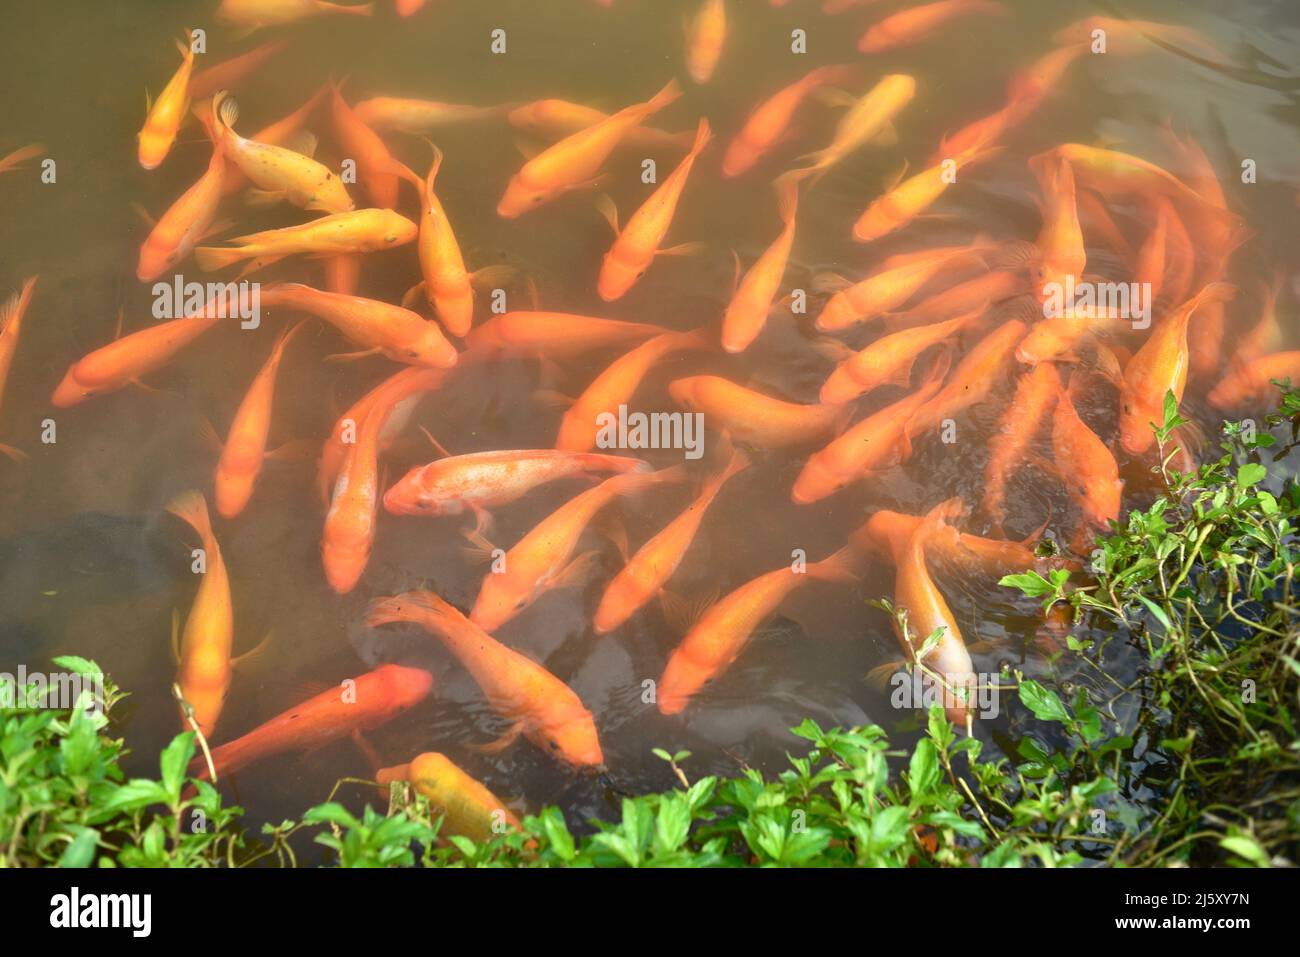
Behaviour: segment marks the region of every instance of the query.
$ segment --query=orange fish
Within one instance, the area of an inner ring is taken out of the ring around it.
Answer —
[[[544,99],[514,107],[506,107],[508,121],[515,128],[550,139],[559,139],[589,128],[608,119],[610,115],[593,108],[561,99]],[[672,133],[651,127],[640,126],[629,131],[621,141],[622,145],[652,150],[675,149],[689,149],[695,139],[692,132]]]
[[[845,405],[790,403],[749,389],[717,376],[702,375],[677,379],[669,384],[669,393],[677,404],[703,415],[716,430],[728,433],[736,441],[768,449],[815,443],[837,431],[852,410]]]
[[[214,144],[212,159],[204,175],[179,198],[160,218],[141,247],[137,268],[137,278],[143,282],[151,282],[186,258],[199,242],[209,231],[223,193],[226,174],[225,154]]]
[[[793,114],[809,95],[822,86],[847,82],[857,75],[857,69],[851,66],[827,66],[812,70],[800,79],[782,89],[754,109],[741,129],[730,142],[724,155],[722,170],[725,176],[733,178],[747,172],[788,134]]]
[[[515,501],[541,485],[568,478],[591,476],[602,472],[625,473],[650,471],[650,464],[640,459],[620,456],[541,449],[537,450],[497,450],[447,457],[411,470],[385,493],[384,506],[392,514],[430,516],[459,515],[468,510],[480,517],[480,529],[488,524],[486,509]]]
[[[786,270],[794,239],[798,200],[798,178],[784,177],[777,184],[779,214],[783,224],[782,232],[749,269],[739,283],[723,316],[721,336],[721,343],[725,351],[735,353],[744,351],[757,337],[765,325],[779,286]]]
[[[1230,300],[1236,293],[1235,286],[1217,281],[1208,285],[1161,320],[1151,332],[1146,341],[1125,367],[1120,396],[1120,439],[1123,450],[1135,455],[1145,452],[1156,441],[1151,426],[1163,423],[1165,395],[1171,391],[1180,403],[1188,374],[1188,324],[1202,305]]]
[[[683,479],[680,465],[655,472],[635,471],[617,475],[580,494],[558,509],[536,526],[505,554],[500,571],[494,570],[486,575],[470,618],[479,627],[490,633],[512,619],[548,590],[573,583],[583,575],[597,553],[590,552],[569,561],[584,531],[598,512],[618,497]]]
[[[705,482],[699,494],[692,504],[638,550],[605,589],[593,621],[597,634],[605,634],[621,626],[657,595],[661,594],[694,540],[708,508],[727,481],[751,464],[744,453],[737,450],[731,456],[725,468]]]
[[[957,172],[969,165],[983,160],[993,154],[993,149],[978,152],[968,151],[929,168],[899,183],[871,203],[854,224],[853,235],[858,242],[869,242],[905,226],[921,214],[940,197],[955,180]]]
[[[216,271],[246,260],[253,260],[252,267],[261,268],[292,255],[303,254],[318,257],[329,257],[352,253],[376,252],[398,247],[415,241],[419,227],[405,217],[387,208],[369,208],[324,216],[302,224],[254,233],[228,240],[235,248],[201,247],[195,250],[197,264],[205,271]]]
[[[1197,31],[1191,27],[1141,20],[1131,20],[1100,16],[1092,16],[1062,28],[1052,38],[1057,45],[1080,45],[1087,50],[1096,42],[1095,33],[1100,30],[1105,35],[1106,51],[1127,54],[1142,52],[1142,42],[1158,41],[1163,44],[1185,47],[1198,55],[1222,62],[1223,54]]]
[[[327,581],[337,594],[346,594],[355,587],[368,563],[375,536],[377,509],[382,492],[378,465],[379,437],[392,408],[374,406],[358,428],[355,442],[350,448],[335,482],[331,503],[325,519],[321,543],[322,561]]]
[[[189,524],[200,535],[204,557],[204,571],[180,640],[177,682],[185,701],[192,707],[197,724],[205,737],[211,737],[223,707],[231,680],[233,633],[233,609],[228,575],[220,547],[211,527],[207,506],[201,492],[189,491],[179,495],[167,505],[167,511]]]
[[[277,373],[288,343],[302,326],[300,322],[281,334],[266,361],[252,383],[233,420],[215,472],[215,500],[218,513],[228,519],[240,514],[248,502],[267,455],[266,446]]]
[[[905,385],[910,381],[914,362],[925,350],[949,340],[983,320],[986,312],[979,310],[941,323],[905,329],[883,336],[841,361],[822,386],[820,400],[826,403],[846,403],[885,384]]]
[[[189,85],[194,63],[194,52],[191,43],[176,43],[183,57],[183,62],[155,102],[150,103],[145,122],[138,136],[138,161],[143,168],[151,170],[160,165],[170,151],[189,107],[190,99]]]
[[[1025,280],[1017,271],[996,269],[981,274],[930,297],[906,311],[886,315],[887,328],[903,328],[934,323],[955,315],[970,313],[1011,298],[1025,290]]]
[[[1056,152],[1034,156],[1029,162],[1044,196],[1043,222],[1036,244],[1041,254],[1037,278],[1041,295],[1047,296],[1044,286],[1048,283],[1064,285],[1082,276],[1086,263],[1086,252],[1078,215],[1074,174],[1069,162]]]
[[[381,726],[425,699],[433,688],[433,677],[426,670],[385,664],[336,688],[325,691],[280,714],[237,739],[212,750],[212,760],[219,774],[232,774],[253,763],[291,751],[312,751],[340,738]],[[198,755],[190,772],[203,781],[209,778],[203,756]]]
[[[1022,123],[1038,105],[1036,101],[1026,96],[1012,96],[1005,105],[994,113],[971,122],[953,134],[943,136],[940,145],[929,161],[931,165],[937,165],[947,158],[970,152],[975,153],[987,150],[999,141],[1012,129]]]
[[[498,117],[506,113],[512,107],[506,106],[483,107],[417,99],[380,96],[358,102],[352,109],[358,119],[376,132],[398,131],[418,135],[427,134],[441,127]]]
[[[792,488],[791,499],[795,504],[808,504],[825,498],[852,483],[869,477],[873,474],[906,461],[912,455],[908,427],[917,411],[940,391],[949,367],[950,352],[946,350],[937,359],[915,392],[859,421],[807,460]]]
[[[444,828],[440,832],[463,836],[477,842],[487,841],[507,830],[519,831],[523,828],[518,818],[487,788],[440,753],[428,752],[420,755],[407,764],[380,770],[375,777],[380,786],[396,781],[407,781],[428,801],[434,813],[442,815]]]
[[[358,117],[343,97],[338,84],[332,84],[331,112],[334,134],[342,154],[355,162],[357,176],[374,206],[386,209],[395,209],[398,197],[398,165],[381,138]]]
[[[373,2],[349,5],[330,2],[326,0],[222,0],[215,14],[217,22],[237,30],[244,34],[266,27],[278,26],[327,15],[338,14],[369,17],[373,12]]]
[[[1052,50],[1025,68],[1012,75],[1008,82],[1007,94],[1011,102],[1019,102],[1024,109],[1032,110],[1059,86],[1066,70],[1080,57],[1088,53],[1088,47],[1076,45]]]
[[[672,652],[657,687],[657,701],[660,712],[666,715],[680,714],[696,694],[719,678],[741,654],[755,630],[774,614],[785,599],[802,585],[811,580],[834,582],[855,581],[858,573],[856,551],[846,546],[825,559],[808,565],[801,572],[788,565],[750,580],[709,607]]]
[[[247,139],[234,132],[233,127],[239,116],[238,106],[225,90],[213,97],[212,110],[215,136],[227,156],[253,184],[270,198],[283,198],[300,208],[334,213],[352,211],[355,207],[340,178],[323,165],[310,157],[278,145]]]
[[[598,293],[606,303],[621,298],[645,273],[656,256],[681,254],[698,248],[696,243],[661,250],[660,245],[670,226],[683,190],[696,160],[712,136],[707,119],[700,119],[695,141],[691,151],[629,219],[625,228],[619,231],[617,213],[611,203],[606,207],[610,222],[617,234],[616,240],[604,258],[597,285]]]
[[[40,156],[45,150],[44,144],[34,143],[20,148],[0,158],[0,173],[8,172],[20,168],[20,164],[27,160]]]
[[[425,6],[427,0],[395,0],[395,9],[399,16],[405,18],[412,16]]]
[[[530,159],[510,181],[496,211],[501,217],[512,219],[555,199],[567,192],[593,185],[605,161],[613,150],[628,134],[650,116],[666,107],[681,96],[681,91],[674,79],[648,101],[628,107],[602,121],[569,136]]]
[[[362,346],[366,354],[376,353],[406,364],[445,368],[456,365],[458,352],[434,323],[407,309],[381,301],[326,292],[298,283],[276,283],[260,287],[261,305],[272,308],[280,307],[308,313],[335,326],[352,341]]]
[[[1060,390],[1059,376],[1054,366],[1044,363],[1019,376],[1014,396],[1000,420],[996,431],[988,443],[989,456],[985,467],[983,510],[995,529],[1000,531],[1006,518],[1005,506],[1007,485],[1012,473],[1025,459]]]
[[[916,82],[914,77],[902,74],[892,74],[884,77],[868,92],[851,105],[839,122],[828,147],[801,158],[813,161],[812,165],[799,171],[802,176],[816,178],[869,141],[889,142],[897,138],[890,121],[915,97]]]
[[[2,401],[5,387],[12,364],[23,322],[39,277],[33,276],[26,280],[18,293],[13,296],[0,307],[0,399]],[[4,454],[16,460],[22,458],[23,454],[11,446],[0,444],[0,454]]]
[[[891,15],[871,26],[859,39],[858,48],[861,53],[877,53],[916,43],[925,38],[936,29],[959,17],[974,14],[1005,16],[1008,12],[1004,6],[991,0],[938,0],[935,2],[913,6]]]
[[[1057,383],[1057,400],[1052,433],[1052,443],[1056,467],[1069,495],[1079,508],[1085,523],[1072,548],[1077,552],[1086,551],[1088,543],[1081,538],[1087,527],[1109,530],[1109,523],[1119,521],[1123,486],[1114,456],[1104,442],[1079,416],[1072,398],[1073,387],[1078,380],[1073,378],[1068,389]]]
[[[708,83],[715,70],[725,44],[727,31],[725,0],[702,0],[701,7],[687,28],[687,71],[695,82],[702,85]]]
[[[674,352],[707,348],[711,344],[700,331],[686,333],[666,332],[643,343],[617,359],[598,376],[571,405],[562,420],[556,444],[557,449],[572,452],[586,452],[596,447],[602,421],[608,416],[616,416],[619,406],[628,403],[648,371],[656,364]]]
[[[492,747],[500,749],[522,734],[542,750],[575,767],[593,770],[603,765],[604,758],[592,715],[573,691],[566,684],[537,662],[501,644],[440,597],[428,591],[407,593],[373,601],[367,615],[367,625],[372,627],[395,622],[414,622],[438,638],[472,675],[495,712],[513,723],[509,732]]]
[[[230,58],[193,74],[189,84],[189,91],[193,101],[204,100],[222,89],[232,89],[289,45],[287,40],[277,40],[262,44],[245,53]]]
[[[976,254],[988,245],[978,238],[971,246],[942,247],[885,260],[880,267],[862,280],[852,284],[833,274],[822,274],[815,279],[818,285],[834,292],[815,321],[818,331],[837,331],[859,323],[874,320],[907,302],[916,292],[937,276],[953,274],[954,260],[982,266],[983,262]]]
[[[1231,370],[1209,393],[1208,402],[1217,409],[1224,410],[1244,407],[1276,397],[1277,387],[1272,384],[1274,380],[1300,383],[1300,351],[1288,351],[1255,356],[1235,364]]]
[[[941,421],[981,401],[1004,381],[1003,370],[1028,328],[1024,322],[1012,318],[991,332],[964,355],[945,387],[918,411],[909,428],[909,435],[914,436],[926,431]]]
[[[1035,532],[1022,541],[986,538],[962,532],[955,535],[948,533],[932,538],[926,545],[927,554],[935,556],[948,568],[969,571],[986,579],[996,579],[1009,574],[1021,573],[1031,568],[1044,572],[1057,568],[1082,569],[1078,561],[1057,556],[1039,557],[1033,549],[1040,532]],[[873,515],[854,539],[864,553],[891,558],[902,550],[921,524],[924,517],[882,510]]]
[[[468,349],[487,355],[516,354],[556,359],[573,357],[604,348],[627,345],[662,334],[666,330],[653,325],[562,313],[527,311],[513,311],[493,317],[474,328],[466,339]]]

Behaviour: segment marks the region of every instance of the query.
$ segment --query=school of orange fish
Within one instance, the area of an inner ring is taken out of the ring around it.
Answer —
[[[232,682],[234,600],[208,502],[227,523],[256,512],[280,364],[306,320],[321,319],[355,348],[346,358],[379,356],[401,366],[345,411],[319,451],[318,482],[326,506],[320,545],[324,576],[339,595],[358,586],[376,541],[376,515],[473,517],[461,531],[495,556],[468,615],[428,590],[374,599],[367,624],[413,623],[444,644],[512,728],[497,748],[521,736],[573,768],[600,769],[605,761],[593,714],[562,679],[492,636],[547,592],[590,575],[592,553],[576,553],[600,511],[615,500],[692,478],[684,463],[655,471],[641,458],[597,451],[600,420],[630,402],[650,370],[675,353],[744,352],[771,321],[794,322],[785,275],[797,238],[799,201],[832,168],[857,151],[894,143],[893,120],[908,110],[919,84],[910,74],[873,75],[870,55],[926,42],[967,18],[1007,16],[995,0],[938,0],[877,14],[865,0],[810,2],[820,16],[866,15],[861,62],[821,67],[782,89],[756,90],[753,112],[720,146],[706,117],[674,133],[651,122],[685,97],[678,80],[612,114],[558,99],[487,107],[380,96],[352,102],[333,81],[291,114],[255,132],[239,129],[239,100],[256,98],[255,73],[293,40],[278,39],[198,70],[193,43],[180,43],[181,66],[149,105],[138,139],[138,162],[148,170],[162,165],[192,118],[211,144],[207,171],[158,218],[139,252],[138,279],[149,284],[191,262],[204,273],[239,267],[239,280],[281,260],[311,256],[325,263],[325,288],[283,280],[260,285],[261,308],[300,317],[281,329],[222,439],[210,491],[185,491],[167,507],[200,538],[207,565],[176,642],[182,718],[215,746],[194,768],[203,777],[229,774],[272,755],[309,748],[390,721],[433,692],[428,671],[389,664],[357,677],[353,694],[322,693],[236,739],[221,743],[220,715]],[[1189,382],[1218,411],[1241,410],[1267,401],[1273,379],[1300,379],[1300,351],[1281,351],[1276,285],[1259,290],[1249,323],[1229,322],[1230,264],[1252,236],[1199,144],[1163,129],[1170,167],[1113,149],[1069,142],[1029,157],[1042,223],[1036,237],[976,236],[965,244],[915,249],[881,258],[865,276],[818,275],[808,345],[833,363],[816,404],[792,403],[711,374],[674,379],[667,388],[667,407],[699,413],[719,445],[689,507],[641,546],[623,551],[624,567],[605,586],[591,628],[603,636],[661,600],[727,481],[774,449],[811,449],[789,495],[808,504],[897,467],[967,408],[998,402],[1000,425],[989,441],[982,502],[940,501],[924,516],[877,510],[832,555],[745,581],[701,611],[665,656],[655,700],[662,714],[680,713],[742,655],[748,640],[804,582],[857,582],[869,561],[895,566],[896,632],[906,655],[937,634],[924,656],[929,675],[952,691],[947,712],[963,723],[975,668],[934,567],[957,564],[988,577],[1078,561],[1066,553],[1042,559],[1035,548],[1046,526],[1022,542],[1003,537],[1009,482],[1028,465],[1066,491],[1073,510],[1046,520],[1077,557],[1122,513],[1121,456],[1150,463],[1167,393],[1181,399]],[[664,256],[696,254],[699,244],[664,245],[681,197],[710,178],[752,177],[781,223],[763,254],[737,270],[729,304],[716,323],[688,331],[537,308],[487,315],[480,293],[507,278],[500,266],[471,270],[438,197],[438,129],[462,123],[504,123],[544,143],[501,188],[495,215],[513,220],[578,193],[608,218],[614,237],[602,263],[587,263],[603,301],[620,300]],[[1211,61],[1221,54],[1194,30],[1162,23],[1093,17],[1061,27],[1050,50],[1011,73],[1003,105],[947,135],[922,167],[846,211],[843,236],[864,244],[904,231],[1005,147],[1002,140],[1066,84],[1077,61],[1102,52],[1122,63],[1173,48]],[[556,437],[534,448],[443,455],[382,488],[381,460],[427,394],[455,387],[456,369],[509,356],[549,362],[602,351],[622,353],[571,402]],[[235,322],[212,300],[187,314],[119,337],[71,363],[50,401],[59,409],[99,400],[146,377],[215,328]],[[376,772],[380,781],[410,780],[449,812],[461,833],[484,834],[501,803],[440,753]],[[214,21],[233,38],[315,17],[371,16],[373,5],[300,0],[221,0]],[[595,481],[504,551],[491,545],[492,514],[542,485],[576,477]],[[685,154],[628,216],[601,192],[621,146]],[[728,0],[700,0],[678,59],[690,84],[707,85],[728,50]],[[412,287],[399,304],[356,295],[367,254],[412,244]],[[1049,290],[1081,290],[1102,282],[1136,283],[1149,292],[1150,322],[1070,296],[1048,310]],[[296,225],[216,240],[218,212],[239,217],[239,197],[250,206],[285,204],[311,214]],[[843,110],[830,142],[789,160],[794,118],[813,101]],[[37,284],[32,276],[0,313],[0,396]],[[355,164],[355,181],[315,159],[316,129]],[[1083,393],[1117,411],[1117,435],[1097,434]],[[0,158],[0,173],[45,155],[35,144]],[[902,396],[864,415],[861,400],[887,386]],[[1196,436],[1183,432],[1176,465],[1195,465]],[[395,0],[399,15],[437,16],[422,0]],[[1088,273],[1091,249],[1123,274]],[[967,516],[979,518],[988,537],[957,530]],[[415,170],[393,152],[429,158]]]

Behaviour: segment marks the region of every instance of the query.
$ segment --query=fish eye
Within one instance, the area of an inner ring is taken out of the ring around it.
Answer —
[[[559,750],[560,747],[557,741],[551,740],[547,742],[552,750]]]
[[[420,354],[416,351],[409,351],[408,356],[412,358],[418,358]]]
[[[531,202],[535,203],[539,203],[543,200],[543,196],[539,194],[535,195],[531,198]]]

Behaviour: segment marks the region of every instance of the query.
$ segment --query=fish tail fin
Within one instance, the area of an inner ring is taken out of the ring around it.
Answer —
[[[41,155],[45,150],[45,146],[40,143],[34,143],[18,149],[5,156],[0,158],[0,173],[17,168],[23,162]]]
[[[199,268],[205,272],[215,272],[235,265],[250,255],[247,247],[224,248],[220,247],[197,247],[194,251],[195,258]]]
[[[20,322],[26,311],[31,299],[33,291],[40,275],[34,275],[25,281],[19,292],[14,294],[0,306],[0,332],[4,331],[13,323]]]
[[[0,455],[4,455],[16,463],[20,463],[27,460],[30,457],[25,452],[11,445],[0,443]]]
[[[197,490],[188,490],[174,497],[166,506],[166,511],[181,519],[196,530],[205,543],[212,540],[213,536],[207,504],[203,494]]]
[[[847,544],[826,558],[807,566],[806,573],[809,577],[822,581],[839,582],[854,582],[862,575],[862,562],[860,552],[851,544]]]
[[[273,361],[278,362],[283,355],[289,343],[300,331],[307,324],[307,320],[302,319],[287,328],[281,331],[273,346],[272,353]]]
[[[792,225],[795,219],[797,212],[799,193],[799,188],[805,177],[802,170],[793,170],[782,174],[776,178],[773,185],[778,197],[778,211],[783,224],[788,227]]]
[[[649,100],[645,104],[645,115],[650,115],[658,112],[670,105],[684,94],[676,78],[672,78]]]
[[[438,617],[445,617],[450,613],[460,614],[444,600],[432,592],[424,591],[412,591],[373,600],[367,608],[366,617],[366,625],[373,628],[385,624],[404,622],[419,622],[432,614]]]
[[[707,117],[701,117],[699,121],[689,156],[694,157],[698,157],[705,147],[714,137],[709,121]]]

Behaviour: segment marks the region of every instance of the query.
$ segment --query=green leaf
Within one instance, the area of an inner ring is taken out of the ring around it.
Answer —
[[[164,750],[160,757],[160,764],[163,786],[171,796],[171,804],[179,803],[181,788],[183,784],[186,770],[195,753],[195,733],[191,731],[178,734]]]
[[[1058,695],[1032,679],[1023,679],[1018,690],[1020,701],[1040,720],[1068,723],[1070,717]]]
[[[1267,469],[1262,465],[1255,463],[1246,463],[1238,468],[1236,483],[1243,488],[1255,485],[1267,478]]]

